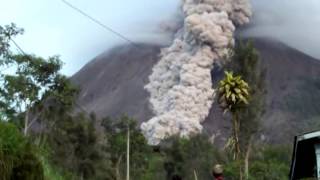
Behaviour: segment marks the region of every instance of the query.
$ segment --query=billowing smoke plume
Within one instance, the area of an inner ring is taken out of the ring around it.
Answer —
[[[215,91],[212,86],[211,71],[215,62],[222,60],[228,55],[228,47],[234,44],[233,36],[235,29],[235,25],[242,25],[248,23],[251,15],[250,5],[248,0],[183,0],[184,26],[176,33],[176,38],[170,47],[162,50],[161,59],[153,69],[153,72],[149,78],[151,82],[145,87],[151,94],[150,100],[155,116],[147,122],[141,125],[142,131],[147,138],[150,144],[157,144],[163,139],[172,135],[179,135],[183,137],[187,137],[192,134],[200,133],[202,129],[201,123],[204,121],[208,114],[212,104]]]

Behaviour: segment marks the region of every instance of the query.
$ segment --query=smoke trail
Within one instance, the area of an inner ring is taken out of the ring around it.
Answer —
[[[150,100],[155,116],[147,122],[142,124],[141,128],[149,143],[154,145],[158,144],[161,140],[172,135],[179,135],[182,137],[187,137],[192,134],[199,133],[202,131],[201,121],[202,123],[208,114],[212,104],[215,91],[212,86],[211,71],[213,64],[228,55],[228,47],[234,44],[233,36],[235,29],[234,25],[242,25],[248,23],[251,15],[250,5],[248,0],[183,0],[184,26],[176,34],[176,38],[170,47],[162,50],[161,59],[153,69],[153,73],[149,77],[150,83],[145,87],[151,94]]]

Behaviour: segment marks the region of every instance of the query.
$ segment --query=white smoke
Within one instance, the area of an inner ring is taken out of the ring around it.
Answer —
[[[235,25],[242,25],[248,23],[251,15],[251,9],[248,0],[183,0],[184,26],[176,33],[176,38],[170,47],[162,50],[161,59],[155,66],[152,73],[149,78],[150,82],[145,88],[150,92],[150,100],[155,116],[147,122],[142,124],[141,128],[149,143],[155,145],[163,139],[173,135],[179,135],[183,137],[202,132],[202,123],[208,114],[212,104],[215,91],[212,86],[211,71],[215,62],[222,60],[228,55],[228,50],[229,46],[234,44],[234,40],[233,36],[235,29]]]

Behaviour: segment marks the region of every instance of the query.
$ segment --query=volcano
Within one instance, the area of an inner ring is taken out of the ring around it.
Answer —
[[[320,127],[320,123],[317,123],[318,115],[320,111],[319,97],[320,87],[320,61],[282,43],[268,38],[254,38],[253,42],[260,55],[262,62],[267,71],[266,79],[267,83],[267,106],[265,115],[261,117],[262,127],[260,134],[261,140],[274,144],[287,142],[291,142],[293,136],[304,131],[313,130]],[[139,44],[138,46],[126,45],[118,46],[99,56],[86,65],[72,77],[72,82],[82,88],[77,101],[82,108],[88,112],[93,112],[100,118],[108,116],[116,119],[123,115],[127,115],[136,119],[139,124],[148,120],[153,116],[149,103],[150,94],[143,88],[149,81],[148,77],[152,73],[152,69],[159,60],[159,54],[162,46],[149,44]],[[229,116],[223,116],[217,104],[213,102],[210,113],[203,124],[204,128],[204,132],[224,141],[231,131]],[[223,77],[223,69],[215,68],[212,72],[214,85]]]

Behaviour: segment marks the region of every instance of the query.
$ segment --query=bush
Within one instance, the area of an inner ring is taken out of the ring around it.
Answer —
[[[177,137],[173,137],[165,141],[162,146],[165,156],[166,161],[164,165],[167,175],[167,179],[171,179],[173,175],[178,175],[187,180],[194,180],[194,173],[196,172],[198,179],[205,180],[209,180],[213,178],[211,174],[212,167],[217,163],[222,164],[225,162],[225,158],[221,152],[211,144],[208,137],[204,135],[197,135],[186,139]]]
[[[0,179],[7,180],[19,179],[20,180],[43,180],[44,176],[43,169],[41,163],[38,159],[35,154],[35,150],[31,144],[25,139],[15,126],[9,123],[5,122],[0,122]]]
[[[255,149],[255,155],[251,158],[249,170],[250,174],[249,180],[287,180],[289,176],[290,160],[291,156],[291,152],[289,147],[283,146],[263,146],[265,147]],[[233,162],[228,162],[230,163],[226,163],[225,170],[225,175],[227,179],[233,180],[237,180],[239,176],[238,172],[239,167],[237,163]]]

